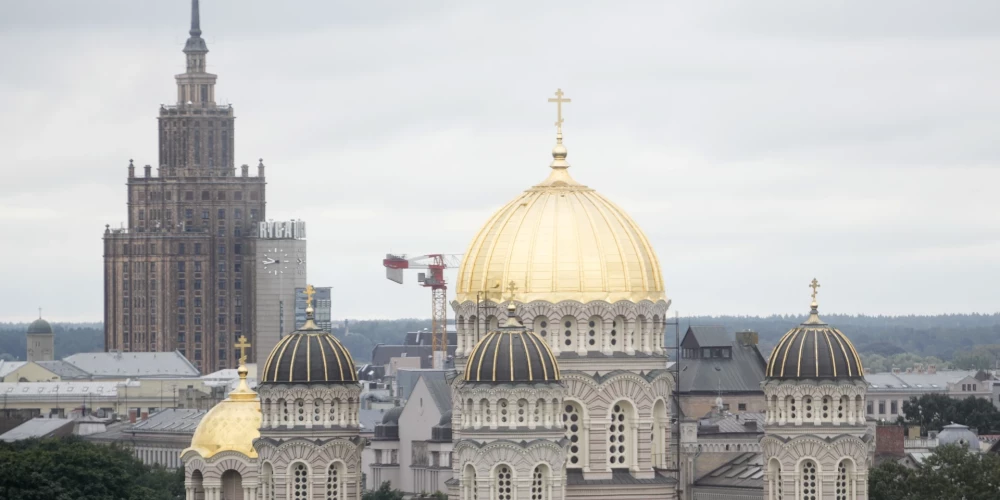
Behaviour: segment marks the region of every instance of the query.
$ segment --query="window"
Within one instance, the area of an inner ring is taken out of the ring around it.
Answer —
[[[227,351],[226,349],[219,349],[218,352],[218,357],[220,360],[224,360],[226,359]]]
[[[193,191],[186,191],[185,194],[185,200],[192,201],[194,200],[194,196]]]
[[[201,337],[201,333],[200,331],[196,331],[194,335],[194,340],[196,343],[200,343],[202,339]]]
[[[184,279],[179,279],[178,282],[178,288],[183,290],[184,289],[186,288],[186,280]]]
[[[202,323],[202,318],[200,314],[195,314],[194,319],[194,324],[197,325],[201,325]]]
[[[218,282],[218,288],[221,290],[225,290],[226,288],[226,280],[224,279],[219,279]]]
[[[219,244],[218,246],[218,250],[217,254],[220,255],[225,255],[226,248],[224,244]]]
[[[836,500],[847,500],[855,498],[855,488],[853,476],[853,465],[846,460],[842,460],[838,466],[837,477],[835,485],[836,489]]]
[[[207,209],[203,209],[202,212],[201,217],[204,221],[205,220],[209,219],[209,212]]]
[[[185,244],[181,243],[179,244],[178,245],[178,253],[183,256],[186,252],[186,248]],[[182,267],[183,267],[183,263],[180,263]]]
[[[305,464],[300,462],[293,465],[292,496],[294,500],[306,500],[308,497],[308,471]]]
[[[544,465],[537,465],[533,472],[531,487],[531,500],[545,500],[549,499],[547,481],[547,467]]]
[[[178,342],[182,343],[185,342],[185,333],[183,332],[178,332],[177,336]]]
[[[242,219],[242,209],[239,208],[235,208],[234,211],[233,218],[236,219]]]
[[[628,420],[629,409],[624,401],[614,404],[611,415],[610,436],[609,459],[612,468],[618,467],[621,468],[628,467],[629,448],[632,440],[630,424]]]
[[[241,201],[243,198],[243,192],[241,191],[237,191],[233,193],[234,196],[234,200],[239,201]]]
[[[218,305],[220,308],[224,308],[226,304],[225,301],[225,297],[219,297],[217,303],[218,301]]]
[[[171,201],[172,199],[172,192],[169,191],[165,193],[165,198],[167,201]]]
[[[226,199],[226,193],[223,191],[219,191],[217,194],[217,200],[221,201],[225,201]]]
[[[234,289],[237,290],[241,290],[242,288],[242,281],[240,280],[234,280]]]
[[[186,322],[186,318],[184,314],[178,314],[177,319],[178,324],[183,324]]]
[[[186,263],[182,261],[176,263],[176,267],[178,272],[184,272],[186,269]],[[183,244],[182,247],[183,249]]]
[[[194,300],[194,307],[198,308],[202,307],[202,298],[200,297],[195,297]]]
[[[210,192],[208,191],[203,191],[201,197],[202,201],[210,201]]]
[[[241,314],[236,314],[234,317],[234,324],[239,325],[241,324],[241,320],[242,316]]]
[[[802,464],[800,482],[801,500],[818,500],[818,494],[817,465],[811,460],[805,460]]]
[[[240,262],[236,262],[234,265],[234,272],[239,273],[243,272],[242,271],[242,263]]]
[[[340,490],[341,490],[340,476],[338,472],[338,468],[336,463],[329,465],[326,486],[326,500],[340,500],[341,498]]]
[[[144,210],[140,209],[139,211],[138,209],[138,220],[144,220],[144,214],[145,214]]]
[[[218,323],[220,326],[224,326],[226,322],[226,316],[223,314],[219,314],[218,317]]]
[[[259,195],[258,191],[251,191],[250,196],[250,200],[253,201],[258,201],[259,199]]]
[[[236,255],[240,255],[242,254],[241,249],[241,244],[235,244],[234,247],[234,254]]]
[[[201,290],[202,288],[202,280],[200,279],[196,279],[194,282],[194,289],[197,290]]]
[[[258,219],[258,210],[256,209],[251,209],[250,212],[250,221],[254,221]]]
[[[202,261],[195,261],[194,264],[194,271],[197,272],[201,272],[202,270]]]
[[[885,401],[883,400],[879,400],[878,405],[878,412],[881,416],[885,414]]]
[[[492,498],[496,500],[513,500],[513,490],[512,471],[510,467],[502,463],[501,465],[497,466],[494,481],[494,485]]]
[[[866,413],[872,415],[870,414],[874,414],[873,407],[873,403],[870,399],[868,402],[867,400],[867,406]]]
[[[201,243],[195,243],[194,247],[194,251],[195,255],[200,255],[202,252],[202,247]]]
[[[241,227],[237,226],[235,227],[234,228],[234,236],[236,237],[240,237],[242,236],[242,232]]]
[[[217,214],[217,218],[220,219],[225,219],[225,209],[218,209]]]
[[[177,301],[177,307],[182,308],[184,308],[186,299],[184,297],[180,297]]]
[[[747,407],[746,403],[738,403],[738,411],[746,411]]]
[[[898,402],[894,400],[895,401],[891,401],[890,408],[891,409],[890,413],[894,415],[898,414]]]

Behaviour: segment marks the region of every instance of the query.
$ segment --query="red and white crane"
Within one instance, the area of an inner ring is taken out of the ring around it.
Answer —
[[[386,269],[386,276],[388,280],[403,284],[403,269],[424,269],[429,271],[418,273],[418,283],[425,287],[430,288],[432,293],[432,335],[433,369],[443,369],[447,353],[448,338],[447,333],[447,284],[444,277],[444,269],[460,267],[462,254],[431,254],[408,258],[405,254],[387,254],[383,262]]]

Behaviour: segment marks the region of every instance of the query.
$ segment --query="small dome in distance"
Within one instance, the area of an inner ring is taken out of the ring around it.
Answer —
[[[28,334],[52,334],[53,332],[51,325],[45,320],[40,318],[30,324],[27,331]]]

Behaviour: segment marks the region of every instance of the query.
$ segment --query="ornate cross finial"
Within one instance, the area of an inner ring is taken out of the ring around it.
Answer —
[[[247,359],[246,351],[251,345],[247,340],[247,338],[243,335],[241,335],[238,340],[238,342],[234,346],[240,350],[240,365],[245,364]]]
[[[510,295],[510,301],[513,302],[517,287],[516,283],[512,280],[508,283],[507,290]]]
[[[571,102],[571,99],[567,98],[563,98],[564,94],[560,87],[555,93],[556,97],[554,98],[549,98],[547,102],[553,102],[557,104],[557,121],[554,123],[557,127],[557,131],[561,136],[561,126],[563,122],[562,111],[562,104]]]
[[[313,309],[313,297],[315,293],[314,287],[311,284],[306,286],[305,292],[307,299],[306,305],[307,309]]]
[[[813,304],[816,304],[817,294],[818,294],[818,290],[821,286],[818,281],[815,277],[811,282],[809,286],[813,290],[811,296]]]

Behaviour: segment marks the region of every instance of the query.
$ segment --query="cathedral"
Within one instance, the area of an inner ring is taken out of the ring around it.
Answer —
[[[819,319],[815,279],[809,319],[783,336],[765,364],[763,434],[742,445],[740,485],[701,493],[695,488],[696,464],[703,450],[694,427],[678,418],[675,361],[663,344],[670,302],[657,255],[639,225],[617,204],[572,177],[563,138],[563,104],[570,102],[560,89],[549,101],[557,105],[556,138],[547,175],[496,211],[474,235],[459,269],[453,310],[458,334],[454,367],[446,377],[451,406],[434,429],[451,475],[445,493],[453,500],[583,500],[587,499],[744,500],[867,500],[867,474],[874,452],[874,427],[865,419],[866,388],[861,360],[847,336]],[[259,364],[257,392],[248,387],[245,350],[240,353],[238,387],[203,418],[183,456],[187,500],[360,500],[364,488],[362,454],[369,441],[360,436],[360,386],[352,356],[336,338],[316,325],[309,285],[305,325],[280,340]],[[399,427],[401,411],[389,410],[382,423]],[[732,477],[735,463],[719,463],[718,477]],[[247,349],[245,336],[234,346]]]

